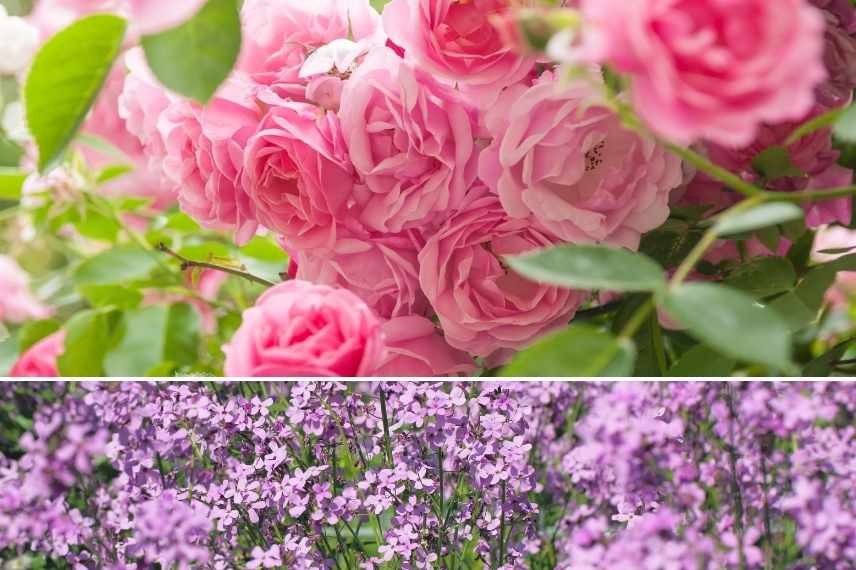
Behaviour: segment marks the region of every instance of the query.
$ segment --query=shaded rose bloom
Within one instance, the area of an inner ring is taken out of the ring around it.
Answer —
[[[57,360],[64,353],[64,331],[59,331],[39,341],[22,354],[11,369],[9,376],[14,377],[60,377]]]
[[[53,311],[33,296],[30,290],[30,277],[18,264],[13,258],[0,254],[0,322],[19,324],[29,320],[49,318]]]
[[[228,376],[364,376],[373,374],[385,355],[381,323],[368,306],[349,291],[296,280],[280,284],[270,289],[259,298],[254,307],[244,312],[243,323],[224,350],[226,354],[225,371]]]
[[[203,107],[185,100],[176,101],[159,116],[158,129],[164,144],[163,171],[175,186],[181,208],[206,228],[234,228],[236,241],[240,244],[245,243],[254,235],[258,226],[250,200],[241,183],[245,148],[250,138],[255,132],[260,119],[260,114],[245,82],[234,76],[222,86],[213,100]]]
[[[509,218],[496,197],[482,190],[474,192],[466,208],[451,217],[429,240],[419,256],[422,288],[435,311],[450,345],[478,356],[488,356],[502,348],[521,349],[540,336],[567,325],[583,297],[579,292],[535,283],[527,280],[505,267],[501,260],[502,256],[519,254],[555,245],[555,240],[529,220]]]
[[[405,232],[398,235],[359,237],[346,237],[338,239],[332,251],[326,252],[300,251],[296,257],[297,270],[294,277],[318,284],[343,287],[357,295],[365,302],[382,318],[427,313],[428,303],[420,288],[418,254],[425,240],[414,232]]]
[[[340,130],[339,119],[334,113],[321,111],[316,107],[305,103],[288,102],[276,99],[246,147],[244,157],[243,186],[250,198],[257,218],[262,225],[282,235],[289,249],[331,248],[336,239],[339,222],[352,220],[345,216],[348,203],[353,191],[354,178]]]
[[[766,182],[766,188],[773,191],[821,190],[851,185],[853,175],[851,171],[838,165],[839,152],[833,148],[831,128],[822,128],[814,131],[786,147],[790,161],[802,174],[794,176],[787,176]],[[817,105],[810,114],[797,121],[763,125],[759,130],[755,139],[750,144],[738,148],[713,144],[706,145],[706,152],[711,161],[750,182],[760,184],[764,182],[753,166],[753,161],[762,151],[775,146],[783,146],[788,137],[804,122],[820,115],[829,110]],[[688,185],[686,191],[679,199],[681,203],[714,205],[718,208],[726,207],[739,201],[741,196],[730,190],[724,189],[722,184],[700,172]],[[848,224],[851,218],[851,197],[843,197],[804,205],[806,212],[806,222],[811,228],[836,221]]]
[[[676,142],[686,144],[702,138],[726,145],[742,146],[752,141],[760,123],[796,119],[809,111],[814,101],[814,89],[826,76],[822,61],[824,20],[819,11],[804,0],[716,0],[680,0],[671,2],[611,0],[582,0],[581,9],[588,21],[582,48],[585,58],[605,63],[632,76],[634,108],[654,130]]]
[[[812,3],[820,7],[825,7],[826,23],[824,62],[829,76],[817,89],[817,98],[819,103],[831,107],[846,105],[852,97],[853,90],[856,85],[856,29],[856,8],[846,0],[812,0]]]
[[[517,86],[507,89],[486,115],[485,122],[493,141],[481,154],[479,168],[480,178],[499,195],[503,206],[511,217],[533,219],[564,241],[578,242],[603,242],[636,249],[642,234],[661,225],[669,215],[669,193],[682,182],[681,160],[655,143],[623,128],[620,119],[607,108],[589,106],[596,94],[584,84],[565,86],[547,74],[533,87]]]
[[[352,76],[343,90],[341,112],[342,130],[354,167],[364,182],[355,195],[359,218],[366,227],[380,232],[397,232],[434,223],[447,211],[458,207],[475,179],[477,154],[474,143],[475,116],[454,90],[439,83],[413,65],[403,61],[388,48],[380,48],[372,53]]]
[[[384,30],[393,42],[404,49],[405,57],[415,62],[418,67],[458,85],[464,90],[472,93],[481,108],[490,105],[500,91],[526,77],[534,66],[534,59],[520,55],[504,43],[499,29],[492,22],[510,10],[512,2],[508,0],[475,0],[463,2],[455,0],[394,0],[385,6],[383,17]]]
[[[464,352],[453,348],[444,340],[442,333],[430,320],[419,316],[405,316],[388,320],[383,326],[387,347],[387,356],[374,375],[392,377],[413,376],[417,377],[466,375],[475,372],[476,368],[471,357]]]
[[[372,36],[377,30],[379,17],[367,0],[314,0],[310,3],[299,0],[246,0],[242,8],[242,17],[244,42],[237,68],[248,73],[254,83],[272,88],[282,97],[303,101],[307,99],[306,90],[308,81],[300,76],[300,70],[310,53],[317,49],[338,39],[349,39],[360,40]]]

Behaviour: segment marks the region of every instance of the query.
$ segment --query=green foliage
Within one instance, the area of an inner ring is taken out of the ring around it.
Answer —
[[[645,256],[621,249],[590,245],[563,245],[531,254],[506,259],[513,270],[536,281],[565,287],[583,289],[602,289],[616,291],[657,291],[666,286],[662,268]]]
[[[803,210],[796,205],[785,202],[774,202],[759,205],[746,211],[727,215],[720,219],[716,227],[717,233],[721,236],[726,236],[738,234],[803,218]]]
[[[837,119],[833,127],[833,134],[839,139],[845,142],[852,143],[856,143],[856,105],[851,104]]]
[[[633,345],[630,341],[617,338],[607,332],[584,325],[572,325],[568,328],[544,339],[517,354],[509,365],[502,370],[502,376],[562,377],[567,376],[583,377],[594,376],[627,376],[632,374],[635,352]]]
[[[21,192],[27,175],[21,171],[0,167],[0,200],[16,200],[20,198]]]
[[[27,125],[39,148],[39,169],[44,172],[56,165],[82,123],[108,75],[122,44],[127,24],[122,18],[109,15],[95,15],[77,21],[51,38],[36,55],[25,84],[25,94]]]
[[[777,257],[760,257],[752,260],[745,264],[739,266],[725,279],[724,283],[757,298],[762,298],[787,291],[795,285],[797,277],[795,269],[788,259]]]
[[[805,174],[794,165],[790,157],[788,150],[782,146],[774,145],[764,150],[753,159],[752,164],[755,171],[767,180],[775,180],[779,178],[801,176]]]
[[[72,277],[75,284],[80,285],[94,285],[116,284],[146,278],[157,265],[158,261],[154,254],[134,246],[120,246],[106,251],[82,262],[75,270]]]
[[[120,314],[111,310],[90,310],[77,313],[64,327],[66,331],[65,346],[65,351],[58,360],[60,373],[65,376],[80,376],[91,377],[104,376],[106,372],[103,365],[104,356],[110,348],[113,341]]]
[[[662,304],[670,316],[688,329],[689,333],[705,344],[727,355],[742,361],[764,364],[781,371],[792,369],[791,358],[791,339],[784,322],[772,309],[760,305],[752,298],[732,288],[710,283],[690,283],[671,289],[662,296]]]
[[[241,45],[241,28],[237,0],[209,0],[199,12],[184,24],[156,35],[142,37],[142,43],[148,63],[154,74],[164,85],[177,93],[194,99],[200,102],[207,102],[230,73],[238,57]]]

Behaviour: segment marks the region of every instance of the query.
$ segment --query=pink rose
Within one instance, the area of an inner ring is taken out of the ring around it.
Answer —
[[[165,153],[162,159],[163,171],[175,187],[182,210],[209,229],[234,228],[236,243],[246,243],[255,233],[258,226],[250,199],[242,185],[244,151],[260,120],[260,112],[251,95],[249,86],[233,75],[220,89],[214,99],[203,107],[186,100],[175,101],[159,116],[158,127]]]
[[[445,212],[458,207],[475,179],[477,154],[474,144],[475,117],[455,91],[438,83],[428,74],[403,61],[387,48],[380,48],[371,54],[348,81],[343,92],[341,111],[342,129],[352,163],[365,184],[355,196],[361,222],[370,229],[383,232],[395,232],[431,224],[441,218]]]
[[[270,109],[246,147],[243,181],[244,187],[252,202],[257,218],[261,224],[282,235],[290,250],[302,250],[310,248],[330,249],[335,242],[340,221],[353,221],[345,213],[353,192],[354,178],[340,130],[339,119],[334,113],[324,112],[309,104],[278,101]]]
[[[387,358],[374,374],[378,376],[393,377],[404,377],[454,376],[470,374],[476,370],[473,360],[464,352],[454,349],[447,344],[438,328],[428,319],[418,316],[404,316],[387,321],[383,326],[387,347]]]
[[[703,138],[725,145],[741,146],[751,142],[760,124],[798,118],[808,112],[814,102],[814,89],[826,76],[823,64],[824,38],[824,17],[804,0],[582,0],[582,13],[588,20],[582,48],[590,58],[632,75],[634,108],[652,128],[672,140],[684,144]]]
[[[340,238],[332,251],[322,253],[303,251],[297,254],[297,278],[320,284],[343,287],[354,293],[362,299],[382,318],[427,313],[428,303],[420,289],[418,255],[424,240],[413,232],[405,232],[398,235],[379,236],[363,238]]]
[[[22,354],[12,368],[9,374],[10,377],[60,377],[57,360],[64,353],[64,331],[59,331],[39,341]]]
[[[491,21],[512,9],[511,0],[474,0],[463,2],[456,0],[393,0],[384,9],[383,18],[384,30],[393,42],[404,49],[405,57],[414,61],[419,68],[458,84],[465,90],[473,93],[482,107],[488,106],[502,89],[525,78],[534,66],[534,59],[520,55],[504,43],[500,32]]]
[[[307,80],[300,77],[300,70],[309,54],[318,48],[335,40],[349,38],[360,40],[373,35],[378,27],[379,17],[367,0],[313,0],[309,2],[302,0],[245,0],[242,10],[244,42],[237,67],[249,74],[253,82],[273,88],[282,97],[302,101],[306,100]]]
[[[224,351],[226,355],[225,371],[228,376],[365,376],[373,374],[385,357],[384,341],[380,322],[367,305],[349,291],[300,281],[289,281],[271,288],[260,297],[254,307],[244,312],[242,324]]]
[[[0,255],[0,322],[19,324],[29,320],[43,319],[49,317],[53,311],[34,297],[30,291],[30,277],[13,259],[4,255]]]
[[[438,316],[447,341],[452,346],[478,356],[487,356],[500,348],[521,349],[540,336],[568,325],[583,297],[579,292],[531,282],[509,270],[500,259],[504,256],[519,254],[555,245],[556,241],[529,220],[509,218],[496,197],[483,190],[474,191],[465,209],[450,218],[429,240],[419,256],[422,289]]]
[[[563,86],[549,74],[532,87],[517,86],[507,89],[486,116],[486,125],[494,140],[480,157],[479,173],[482,180],[499,194],[503,206],[512,217],[533,219],[562,240],[574,242],[603,242],[636,249],[642,234],[660,226],[669,215],[669,192],[682,182],[681,161],[662,147],[622,127],[620,119],[606,108],[589,106],[596,93],[586,85]]]
[[[833,148],[831,128],[822,128],[815,131],[786,146],[790,162],[800,171],[799,175],[782,177],[766,182],[766,189],[783,192],[815,189],[820,190],[851,185],[853,172],[836,164],[840,153]],[[711,161],[750,182],[760,184],[764,182],[753,166],[754,159],[768,148],[777,146],[781,147],[799,125],[828,111],[826,107],[816,106],[809,114],[797,121],[762,125],[751,144],[739,148],[710,144],[706,145],[706,152]],[[690,183],[679,201],[683,203],[715,205],[719,209],[735,204],[741,196],[723,187],[721,183],[700,172]],[[835,199],[805,204],[806,222],[811,228],[837,221],[849,225],[851,217],[851,197],[843,197]]]
[[[60,14],[70,20],[94,13],[109,12],[117,13],[129,20],[131,33],[135,35],[155,34],[177,26],[188,20],[204,5],[206,0],[175,0],[166,2],[162,0],[39,0],[37,7],[43,18],[50,16],[50,21],[60,21]],[[62,24],[58,26],[48,25],[47,29],[66,25]]]

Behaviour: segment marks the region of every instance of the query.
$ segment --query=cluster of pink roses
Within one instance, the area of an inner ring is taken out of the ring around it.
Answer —
[[[681,160],[655,142],[624,128],[619,117],[602,103],[598,82],[565,80],[554,62],[512,49],[497,23],[523,3],[510,0],[391,0],[380,16],[366,0],[245,0],[241,9],[244,43],[236,70],[205,107],[172,95],[155,81],[138,49],[128,50],[102,99],[108,109],[89,119],[98,128],[97,115],[117,119],[98,132],[109,140],[120,139],[155,181],[150,185],[174,193],[183,210],[206,227],[230,230],[242,244],[262,228],[274,233],[293,259],[295,281],[276,286],[259,300],[226,350],[229,375],[447,375],[471,372],[475,356],[495,365],[544,334],[569,324],[585,294],[532,282],[509,270],[502,258],[562,243],[599,243],[637,249],[642,235],[664,223],[675,200],[727,203],[732,197],[700,176],[688,186]],[[635,0],[582,0],[585,33],[564,51],[567,60],[608,65],[632,77],[632,105],[655,131],[679,143],[704,143],[711,158],[738,172],[749,167],[757,151],[784,140],[791,131],[780,123],[801,120],[822,108],[847,104],[856,77],[841,54],[852,48],[852,22],[834,18],[833,0],[813,2],[827,10],[828,21],[806,0]],[[776,189],[789,190],[848,183],[852,174],[837,167],[828,129],[790,149],[806,176]],[[830,211],[808,213],[813,225],[850,217],[841,201]]]

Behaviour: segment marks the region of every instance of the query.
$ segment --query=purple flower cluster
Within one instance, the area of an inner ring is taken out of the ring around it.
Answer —
[[[382,383],[68,383],[61,389],[45,390],[35,384],[0,384],[8,402],[28,401],[14,421],[29,428],[13,441],[7,429],[0,430],[0,449],[15,450],[0,458],[0,561],[40,553],[78,569],[210,568],[367,569],[455,569],[670,570],[784,568],[851,569],[856,553],[856,388],[850,383]]]

